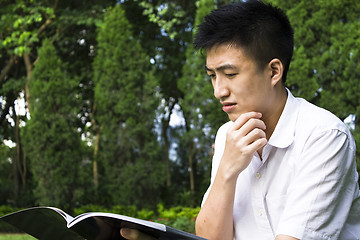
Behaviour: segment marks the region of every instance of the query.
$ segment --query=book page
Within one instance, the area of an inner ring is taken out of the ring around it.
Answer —
[[[86,213],[75,217],[73,221],[68,225],[69,228],[78,233],[84,238],[88,240],[112,240],[123,239],[120,235],[120,229],[124,227],[137,229],[147,234],[156,238],[156,239],[166,232],[166,226],[162,224],[152,222],[138,219],[122,215],[115,214],[111,213],[106,213],[94,212],[92,213]]]
[[[78,240],[83,240],[83,238],[73,231],[68,229],[66,219],[70,217],[71,218],[71,216],[58,209],[54,208],[44,207],[36,207],[23,210],[1,217],[1,220],[6,222],[12,225],[20,230],[33,236],[38,239],[42,239],[61,240],[65,239]]]
[[[51,209],[57,212],[62,216],[63,216],[67,223],[71,223],[69,222],[73,221],[74,217],[73,217],[62,210],[54,207],[45,207]]]
[[[148,221],[130,217],[122,215],[111,213],[93,212],[91,213],[85,213],[78,216],[73,219],[68,225],[69,229],[70,228],[77,223],[82,221],[87,218],[96,217],[104,217],[112,219],[116,219],[128,222],[134,223],[145,226],[155,229],[165,232],[167,230],[166,229],[165,225],[158,223]]]

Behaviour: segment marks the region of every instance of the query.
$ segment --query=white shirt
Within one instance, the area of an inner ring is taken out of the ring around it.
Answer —
[[[274,240],[276,235],[283,234],[306,240],[338,239],[345,240],[353,240],[360,239],[360,197],[356,167],[354,141],[347,127],[339,119],[329,112],[309,103],[303,99],[294,97],[288,90],[288,98],[282,114],[272,135],[262,153],[262,161],[256,152],[249,166],[239,175],[237,180],[233,214],[234,222],[234,235],[236,240],[248,239],[263,240]],[[224,150],[227,130],[233,123],[229,122],[219,128],[215,142],[215,151],[212,166],[211,184],[203,199],[204,204],[214,179]]]

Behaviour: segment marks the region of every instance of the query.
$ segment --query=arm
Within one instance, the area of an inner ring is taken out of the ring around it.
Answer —
[[[238,176],[249,164],[253,156],[254,152],[260,149],[266,144],[265,125],[260,119],[261,113],[249,112],[241,115],[229,129],[226,135],[226,140],[225,149],[215,178],[208,196],[196,220],[196,231],[197,235],[214,240],[218,239],[227,240],[233,240],[233,209],[236,181]]]
[[[292,236],[282,235],[277,235],[275,239],[276,240],[300,240],[298,238],[290,237]]]

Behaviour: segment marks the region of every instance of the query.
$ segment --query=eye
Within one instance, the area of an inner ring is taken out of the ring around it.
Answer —
[[[230,74],[225,74],[227,78],[232,78],[236,76],[238,74],[236,73],[232,73]]]
[[[210,79],[210,80],[214,80],[216,78],[216,74],[208,74],[208,75]]]

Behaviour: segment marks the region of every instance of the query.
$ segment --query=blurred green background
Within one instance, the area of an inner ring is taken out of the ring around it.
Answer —
[[[159,218],[164,211],[179,206],[197,209],[209,183],[214,138],[217,128],[228,119],[212,93],[212,87],[204,69],[205,55],[195,51],[192,42],[196,27],[211,10],[230,1],[190,0],[166,1],[124,0],[120,1],[100,0],[74,0],[70,1],[48,0],[0,0],[0,204],[14,209],[42,205],[59,207],[72,214],[75,210],[91,204],[110,210],[115,206],[134,207],[138,210],[154,211],[155,218]],[[359,159],[360,125],[360,20],[358,0],[267,0],[272,4],[281,8],[287,13],[295,31],[295,50],[286,85],[294,94],[331,111],[347,123],[357,142],[357,159]]]

